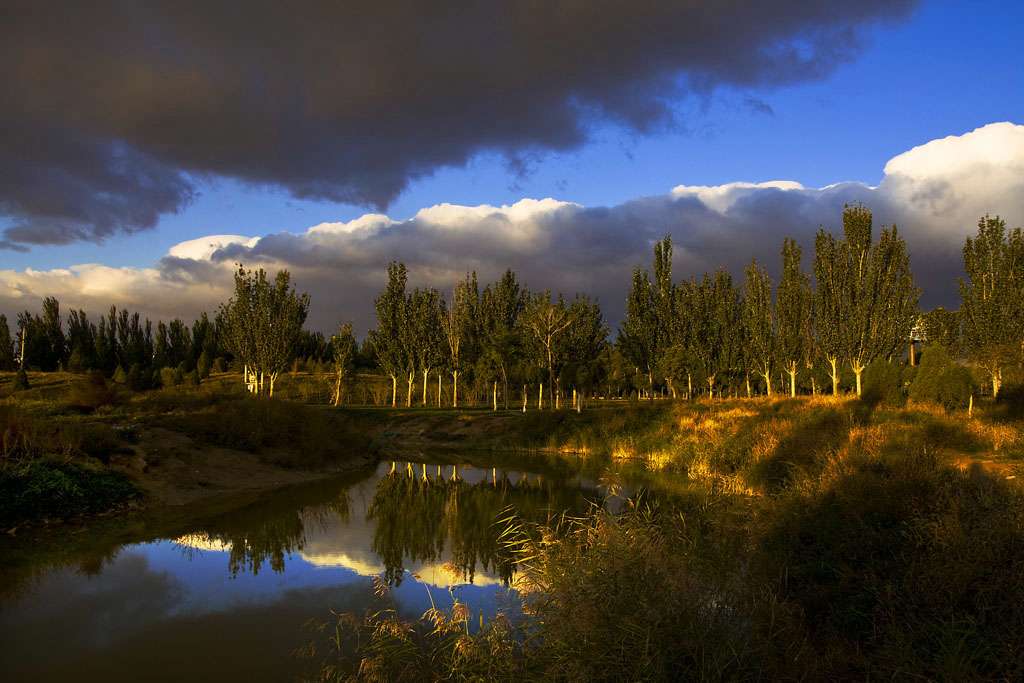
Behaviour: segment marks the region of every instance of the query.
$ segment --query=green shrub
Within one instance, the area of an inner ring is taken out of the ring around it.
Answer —
[[[103,468],[90,467],[80,463],[54,458],[49,458],[18,465],[0,465],[0,527],[6,527],[29,521],[44,519],[61,519],[80,514],[92,514],[103,512],[140,494],[123,473]]]
[[[200,377],[199,373],[197,369],[194,369],[188,373],[184,379],[184,383],[190,386],[199,386],[200,382]]]
[[[200,355],[197,361],[196,369],[198,372],[200,379],[205,379],[209,377],[213,365],[209,356],[205,349]]]
[[[1005,412],[1006,416],[1012,419],[1024,419],[1024,383],[1005,384],[999,391],[996,401],[998,405],[1002,407]]]
[[[968,408],[971,396],[980,392],[976,384],[972,373],[965,367],[954,362],[941,377],[938,400],[947,410],[964,409]]]
[[[121,397],[115,387],[107,382],[100,370],[92,370],[84,378],[73,383],[65,396],[64,402],[70,408],[83,412],[91,412],[103,406],[122,403]]]
[[[137,363],[133,363],[126,376],[125,384],[130,390],[137,391],[142,389],[142,373],[140,365]]]
[[[899,408],[906,404],[906,397],[903,391],[903,374],[900,366],[884,361],[877,361],[868,366],[863,375],[863,383],[861,401],[870,406],[882,405],[888,408]]]
[[[30,386],[27,374],[24,369],[24,367],[19,367],[12,381],[11,387],[14,392],[29,390]]]
[[[115,382],[123,385],[127,383],[127,374],[122,366],[117,366],[113,374],[112,379]]]
[[[910,387],[909,394],[910,400],[917,403],[928,402],[939,403],[943,374],[952,367],[953,363],[944,348],[940,344],[934,343],[927,346],[923,351],[916,375]]]

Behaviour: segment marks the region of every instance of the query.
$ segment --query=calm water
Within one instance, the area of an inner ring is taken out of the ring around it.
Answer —
[[[498,539],[510,510],[527,520],[543,522],[564,512],[582,515],[592,504],[616,505],[619,499],[598,481],[621,481],[617,476],[534,462],[515,471],[492,466],[486,459],[460,464],[422,456],[416,463],[387,461],[359,477],[223,498],[186,508],[156,511],[129,518],[95,520],[81,526],[49,530],[44,538],[0,538],[0,681],[273,680],[290,680],[312,666],[292,653],[312,638],[302,627],[311,618],[330,620],[333,612],[361,612],[381,605],[372,588],[376,576],[393,588],[389,602],[405,617],[418,617],[434,602],[450,607],[453,597],[488,614],[515,574],[515,565]]]

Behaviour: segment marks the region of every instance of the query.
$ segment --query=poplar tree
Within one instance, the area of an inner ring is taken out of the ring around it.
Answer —
[[[409,322],[412,329],[411,339],[412,353],[415,365],[423,375],[423,390],[422,403],[425,407],[427,401],[427,382],[430,371],[439,366],[443,359],[444,335],[442,329],[439,293],[433,288],[422,290],[417,289],[413,293],[409,310]]]
[[[454,286],[450,305],[445,303],[443,295],[440,300],[441,324],[448,352],[448,370],[453,378],[453,407],[458,407],[458,380],[475,359],[476,327],[479,299],[476,271],[458,280]]]
[[[653,400],[654,369],[657,359],[660,322],[656,311],[657,298],[656,291],[647,271],[639,266],[635,266],[633,274],[633,282],[626,301],[626,316],[619,329],[617,340],[617,344],[623,356],[647,377],[649,395]]]
[[[298,294],[291,284],[288,270],[279,271],[272,282],[268,281],[264,270],[246,271],[240,263],[235,275],[235,296],[221,307],[226,325],[226,334],[228,345],[236,357],[259,378],[258,391],[268,390],[268,395],[272,397],[276,378],[291,360],[308,311],[309,299],[308,294]],[[269,380],[269,386],[265,386],[264,381]]]
[[[557,303],[552,303],[550,291],[535,293],[531,298],[523,314],[523,324],[530,332],[541,355],[541,364],[547,368],[549,407],[554,410],[554,388],[555,373],[554,368],[559,338],[573,323],[571,311],[565,306],[563,298],[559,296]]]
[[[833,395],[838,394],[839,369],[846,343],[845,327],[849,314],[846,292],[846,280],[848,271],[842,243],[832,235],[821,228],[815,237],[815,256],[813,265],[816,287],[814,302],[815,314],[815,330],[817,349],[829,364]]]
[[[961,317],[958,311],[950,311],[943,307],[937,307],[922,315],[922,325],[926,344],[932,345],[936,343],[942,346],[952,359],[959,359],[963,353],[963,342],[961,332]]]
[[[813,334],[811,328],[813,296],[810,287],[810,277],[800,269],[801,247],[791,238],[785,238],[782,250],[782,277],[779,284],[776,300],[777,358],[790,379],[790,397],[796,397],[796,378],[798,365],[805,360],[808,354],[808,340]]]
[[[355,374],[355,360],[358,350],[351,320],[343,324],[339,324],[338,332],[330,337],[334,363],[335,383],[333,405],[338,406],[343,385],[351,381]]]
[[[14,368],[14,355],[13,342],[7,320],[6,315],[0,313],[0,370],[8,371]]]
[[[392,261],[388,266],[388,284],[384,291],[374,301],[377,320],[377,327],[369,331],[369,337],[375,350],[377,359],[381,368],[392,380],[392,407],[396,407],[397,385],[397,376],[404,367],[406,355],[404,346],[407,324],[405,290],[407,279],[407,270],[403,263]]]
[[[1018,354],[1024,358],[1024,237],[1019,226],[1007,234],[1005,222],[998,216],[991,218],[987,215],[979,220],[977,237],[966,237],[963,253],[965,270],[969,279],[959,279],[959,289],[962,301],[960,309],[964,342],[969,357],[985,371],[991,383],[993,396],[997,397],[1002,384],[1004,367]]]
[[[921,292],[914,285],[904,240],[900,238],[895,225],[889,229],[883,228],[877,242],[872,241],[872,213],[860,203],[844,209],[844,226],[848,255],[847,297],[850,313],[846,329],[847,348],[846,356],[855,375],[857,396],[861,396],[862,374],[865,368],[876,359],[890,359],[903,350],[910,341],[910,334],[918,315],[917,303]]]
[[[481,351],[481,361],[486,368],[491,369],[501,377],[505,408],[508,409],[508,379],[511,368],[516,365],[522,354],[522,341],[519,326],[519,319],[525,307],[528,295],[525,289],[520,287],[512,270],[508,268],[501,279],[492,285],[485,287],[480,299],[481,327],[480,341]]]
[[[694,342],[692,352],[696,366],[702,372],[709,387],[709,394],[713,399],[715,382],[725,373],[736,368],[743,339],[741,302],[738,290],[733,287],[731,275],[720,267],[715,272],[713,278],[705,271],[701,282],[692,284],[693,296],[690,312],[691,328],[691,338]]]
[[[768,397],[772,395],[772,365],[776,354],[777,338],[775,319],[772,304],[772,282],[764,267],[758,267],[755,257],[745,270],[746,279],[744,287],[743,308],[743,320],[746,330],[752,364],[756,373],[764,378]]]

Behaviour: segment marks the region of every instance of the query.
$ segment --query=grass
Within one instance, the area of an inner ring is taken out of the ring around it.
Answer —
[[[391,612],[344,616],[336,625],[334,657],[323,672],[326,680],[874,680],[1021,680],[1024,676],[1024,495],[1019,482],[1024,470],[1024,424],[990,401],[976,406],[972,416],[927,405],[891,408],[848,400],[783,399],[668,403],[578,414],[534,414],[507,421],[503,443],[552,451],[602,452],[615,463],[644,468],[655,481],[665,471],[684,473],[692,485],[684,497],[652,492],[615,518],[600,510],[545,527],[510,518],[504,538],[520,564],[518,604],[472,629],[464,605],[405,622]]]

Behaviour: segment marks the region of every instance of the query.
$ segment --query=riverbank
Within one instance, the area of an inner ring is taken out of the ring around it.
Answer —
[[[87,378],[59,373],[32,376],[33,391],[5,398],[0,405],[0,529],[11,530],[54,521],[124,509],[169,505],[183,505],[225,493],[272,488],[354,471],[376,462],[377,445],[370,429],[354,420],[322,408],[247,396],[228,375],[196,387],[180,387],[136,394],[101,378]]]

